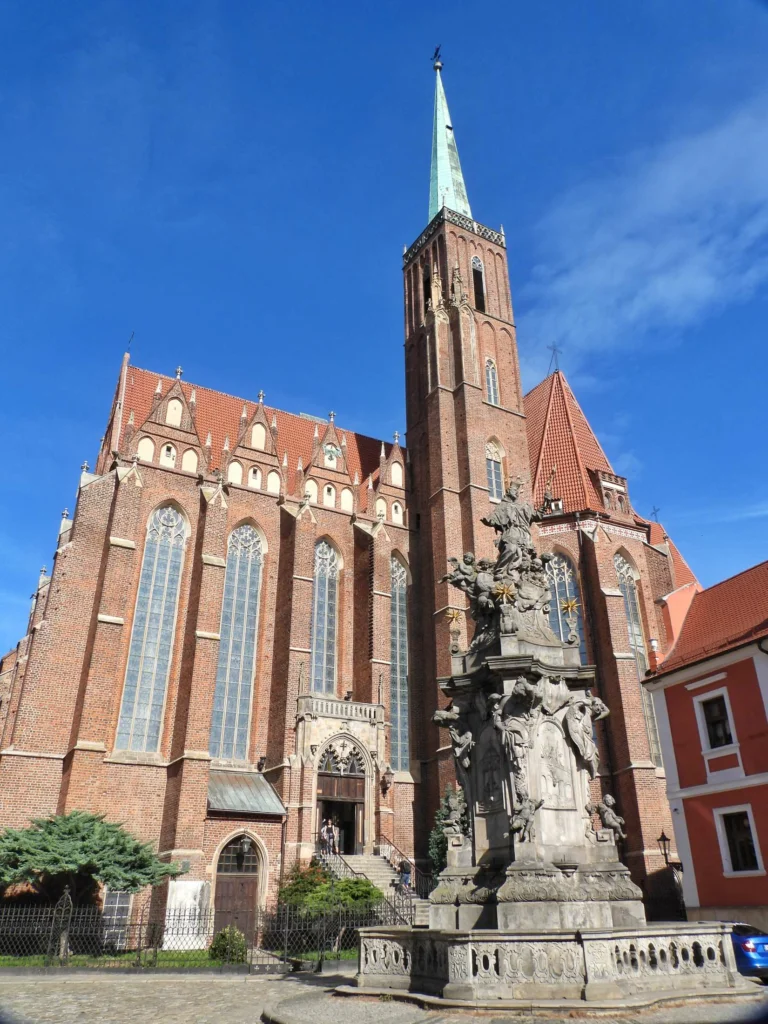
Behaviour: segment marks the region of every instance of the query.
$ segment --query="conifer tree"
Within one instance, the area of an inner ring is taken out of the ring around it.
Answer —
[[[160,861],[149,844],[142,843],[120,825],[105,821],[104,816],[77,811],[68,814],[33,820],[32,826],[22,829],[9,829],[0,834],[0,888],[26,882],[46,900],[56,901],[67,885],[74,903],[88,903],[95,897],[99,882],[114,891],[135,892],[146,886],[154,886],[180,873],[180,866]]]

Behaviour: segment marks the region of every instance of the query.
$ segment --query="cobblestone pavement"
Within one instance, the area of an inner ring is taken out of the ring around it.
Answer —
[[[452,1011],[425,1011],[404,1002],[331,996],[330,991],[336,984],[348,983],[349,977],[295,975],[279,978],[259,976],[120,976],[26,976],[0,977],[0,1019],[3,1024],[181,1024],[256,1024],[265,1008],[271,1008],[278,1019],[305,1024],[473,1024],[503,1024],[507,1021],[525,1021],[529,1024],[574,1024],[574,1013],[510,1016],[493,1011],[476,1016]],[[760,1015],[756,1005],[698,1004],[617,1015],[580,1018],[608,1024],[743,1024]],[[762,1010],[768,1013],[768,992]]]

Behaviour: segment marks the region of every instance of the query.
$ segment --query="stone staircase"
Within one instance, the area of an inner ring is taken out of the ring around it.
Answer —
[[[391,866],[386,858],[378,854],[362,854],[360,855],[345,855],[344,860],[353,870],[365,876],[387,896],[392,892],[394,886],[399,880],[399,873]],[[430,901],[414,894],[411,898],[414,910],[414,927],[428,927]]]

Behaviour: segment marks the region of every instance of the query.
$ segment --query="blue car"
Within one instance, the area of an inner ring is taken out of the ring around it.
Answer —
[[[733,925],[731,935],[737,966],[741,974],[762,978],[764,982],[768,981],[768,935],[765,931],[748,924],[740,923]]]

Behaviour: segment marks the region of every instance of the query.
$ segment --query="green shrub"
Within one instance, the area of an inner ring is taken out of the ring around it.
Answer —
[[[286,883],[280,889],[278,895],[279,902],[285,905],[300,907],[304,905],[308,897],[318,888],[329,882],[331,876],[319,863],[313,860],[308,867],[302,868],[299,864],[295,864],[289,873]]]
[[[245,963],[247,958],[247,948],[244,934],[235,925],[229,925],[218,933],[214,938],[209,949],[208,954],[211,959],[231,963]]]
[[[316,914],[326,913],[341,908],[351,908],[364,909],[380,903],[385,896],[368,878],[345,878],[338,880],[330,880],[314,888],[306,897],[303,903],[304,908],[311,913]]]

